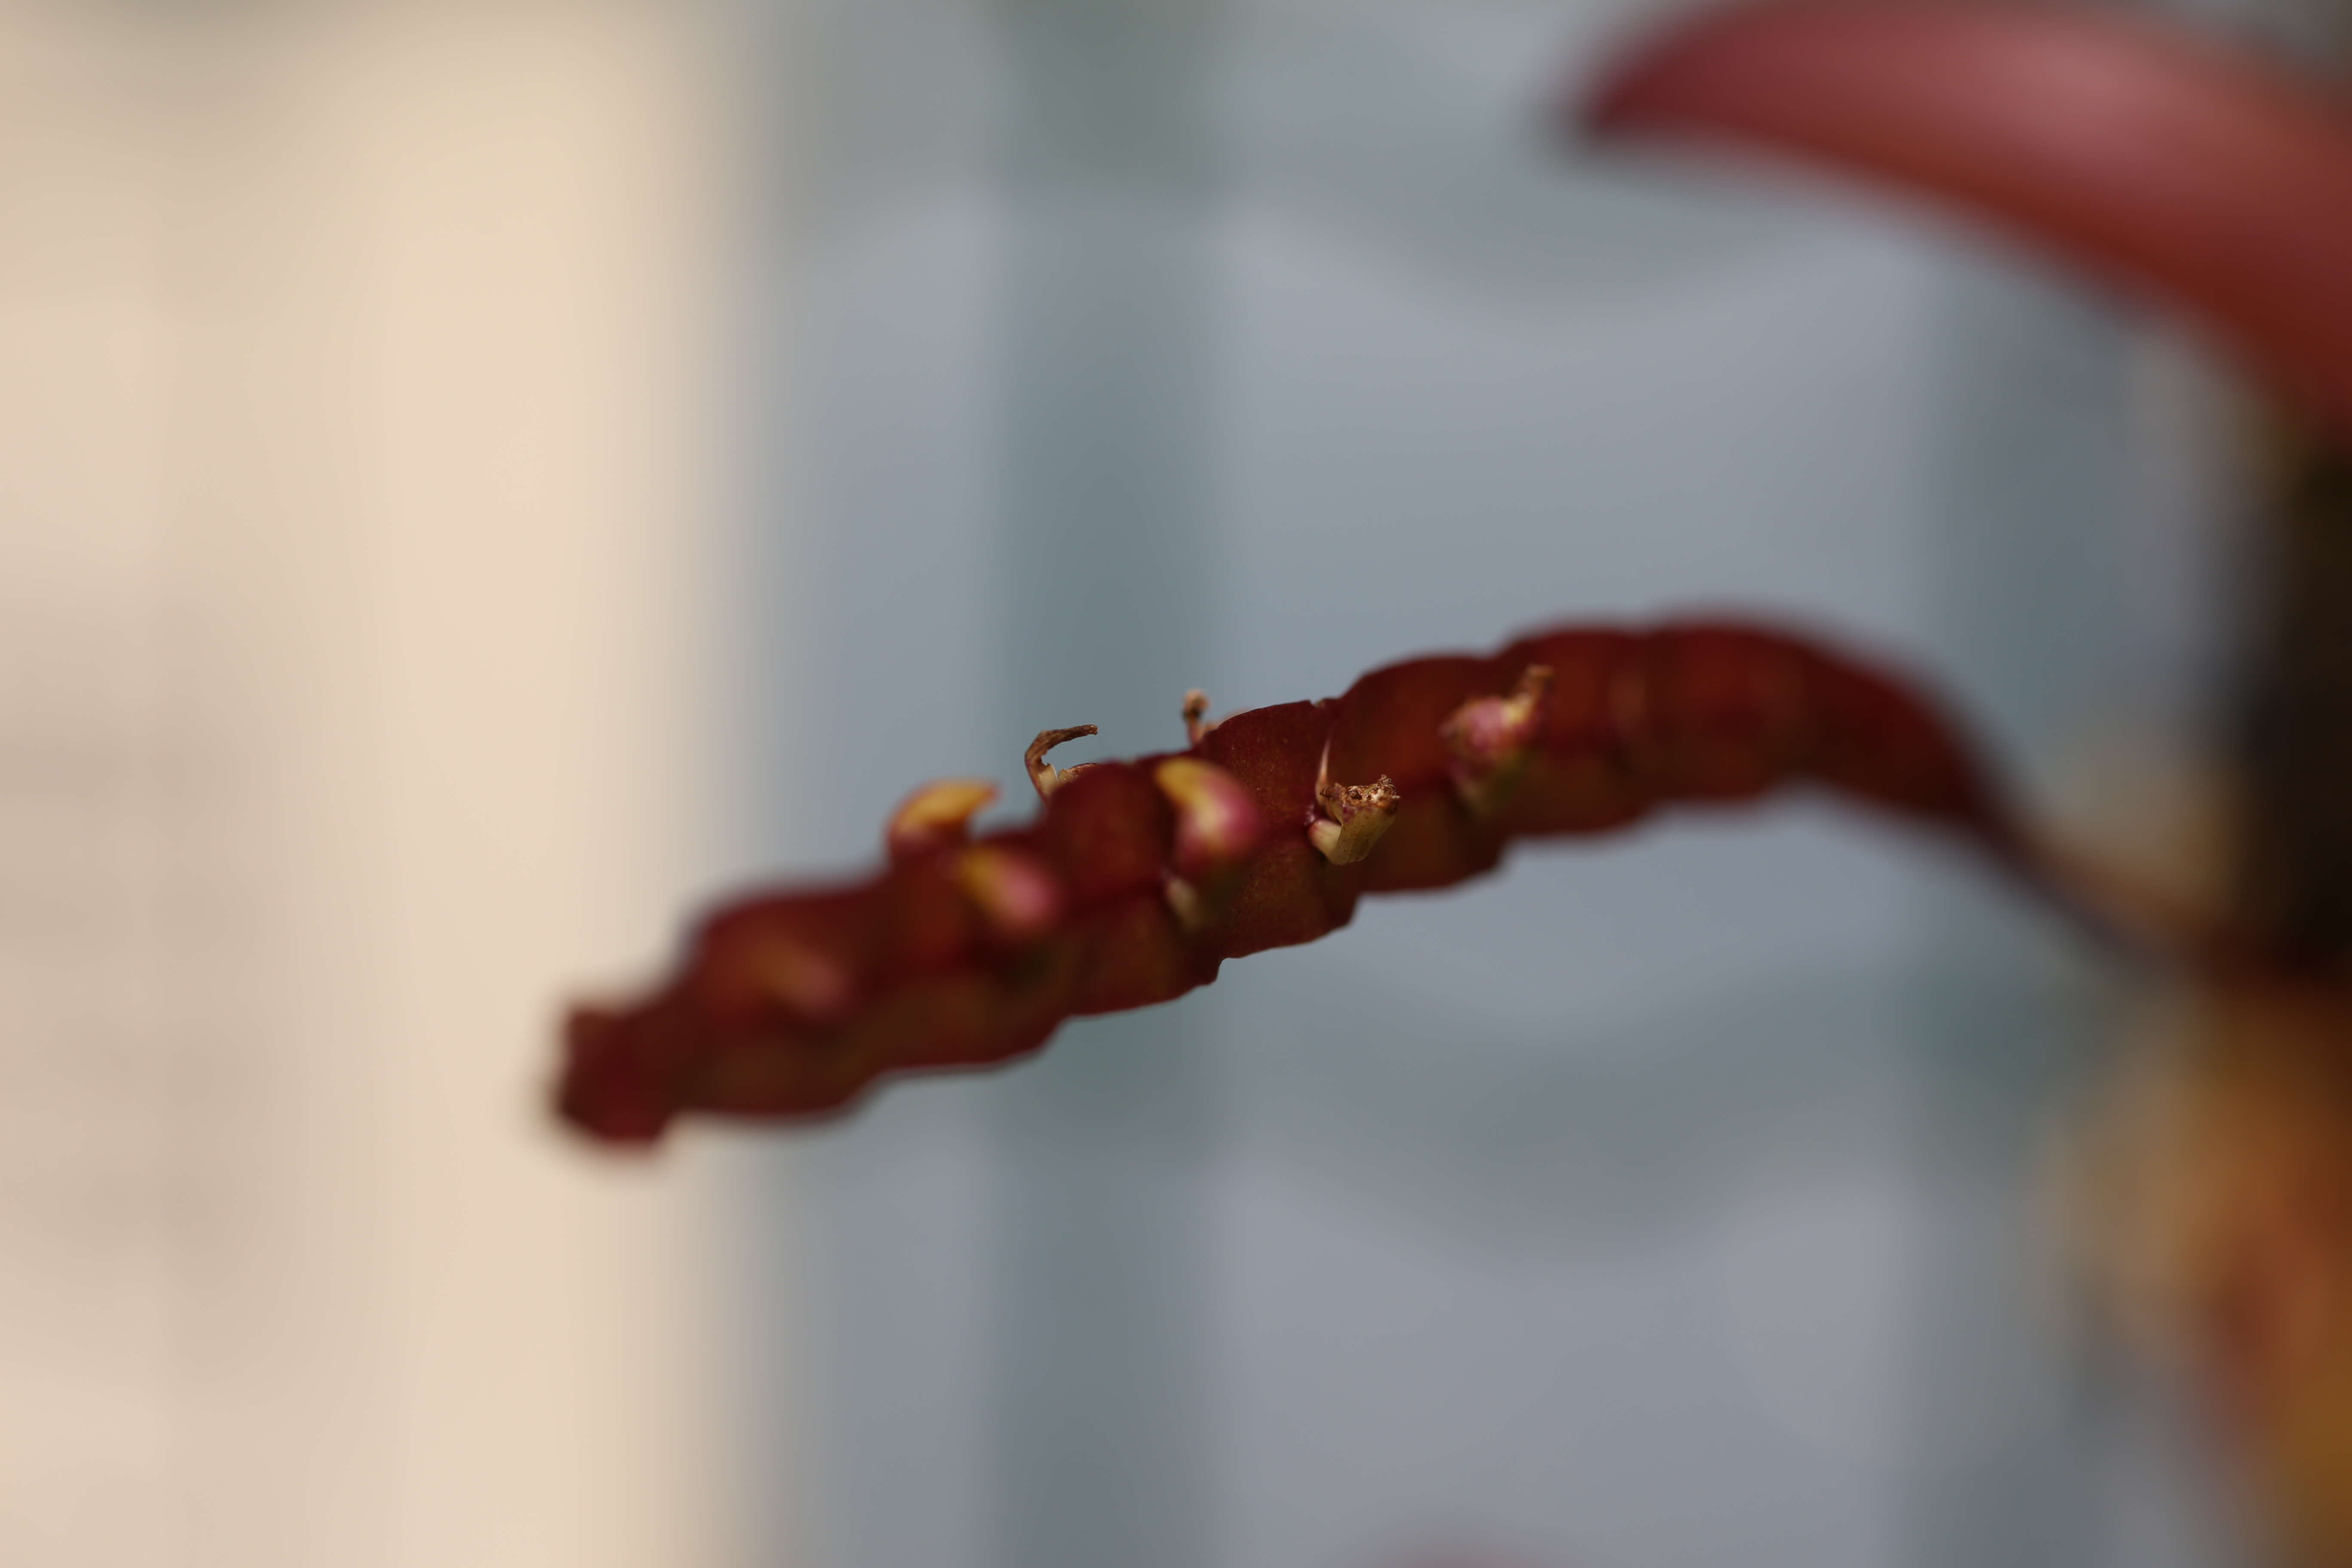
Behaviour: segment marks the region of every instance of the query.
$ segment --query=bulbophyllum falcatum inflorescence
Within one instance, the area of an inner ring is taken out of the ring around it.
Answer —
[[[696,929],[673,975],[642,1000],[572,1012],[557,1104],[577,1128],[610,1142],[650,1142],[684,1110],[792,1121],[838,1112],[891,1073],[1000,1065],[1039,1048],[1066,1018],[1161,1004],[1213,980],[1224,960],[1315,940],[1348,923],[1360,896],[1445,888],[1493,870],[1516,837],[1611,833],[1668,805],[1744,803],[1803,784],[1947,831],[2035,881],[2036,859],[1959,731],[1909,683],[1797,637],[1751,625],[1694,622],[1643,630],[1563,628],[1523,637],[1495,654],[1416,658],[1367,673],[1341,697],[1259,708],[1212,722],[1202,693],[1183,699],[1186,748],[1129,761],[1056,766],[1049,753],[1094,727],[1045,731],[1027,749],[1027,774],[1042,804],[1028,826],[974,836],[970,824],[996,795],[989,783],[950,779],[917,789],[888,820],[886,866],[862,881],[756,896],[719,910]]]

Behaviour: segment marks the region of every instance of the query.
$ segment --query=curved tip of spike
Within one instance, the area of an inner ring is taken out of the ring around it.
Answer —
[[[1098,734],[1098,727],[1091,723],[1042,731],[1033,739],[1024,753],[1024,768],[1040,799],[1049,798],[1054,791],[1090,764],[1083,764],[1070,768],[1058,768],[1046,758],[1050,751],[1071,741]]]

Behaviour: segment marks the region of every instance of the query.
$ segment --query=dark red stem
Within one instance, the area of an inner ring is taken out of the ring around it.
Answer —
[[[968,780],[913,796],[891,833],[894,861],[862,882],[754,896],[704,920],[671,978],[638,1002],[574,1011],[557,1104],[577,1128],[606,1141],[651,1141],[682,1110],[791,1120],[836,1113],[889,1073],[1002,1064],[1039,1048],[1065,1018],[1163,1003],[1214,978],[1223,960],[1318,938],[1347,923],[1363,894],[1444,888],[1493,870],[1514,837],[1611,833],[1668,805],[1742,804],[1805,783],[1956,833],[2032,880],[2035,861],[1960,732],[1909,684],[1794,637],[1750,625],[1683,624],[1645,630],[1558,628],[1490,654],[1414,658],[1366,674],[1343,697],[1252,710],[1223,720],[1186,752],[1057,771],[1031,825],[967,841],[958,816],[985,796]],[[1380,818],[1349,830],[1332,817],[1355,801]]]

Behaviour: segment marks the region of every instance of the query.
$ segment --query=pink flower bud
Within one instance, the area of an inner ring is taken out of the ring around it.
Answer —
[[[1065,907],[1061,887],[1050,869],[1030,855],[998,846],[985,845],[968,850],[957,858],[955,875],[958,885],[982,913],[992,936],[1003,943],[1019,944],[1034,941],[1050,931],[1060,919]]]
[[[1463,703],[1444,721],[1439,733],[1450,754],[1449,772],[1465,802],[1482,816],[1491,815],[1504,804],[1523,773],[1530,750],[1543,734],[1554,672],[1548,665],[1528,666],[1510,695],[1475,698]]]
[[[886,835],[886,845],[892,859],[904,859],[968,842],[971,819],[995,799],[999,790],[992,781],[952,777],[929,783],[909,795],[891,815]]]
[[[1235,867],[1256,848],[1264,837],[1265,819],[1246,789],[1226,770],[1194,757],[1174,757],[1160,763],[1153,772],[1154,782],[1174,809],[1176,825],[1171,861],[1181,878],[1196,884]]]

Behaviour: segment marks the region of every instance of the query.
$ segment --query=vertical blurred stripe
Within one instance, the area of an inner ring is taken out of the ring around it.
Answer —
[[[84,1565],[693,1565],[728,1555],[708,1289],[722,1175],[689,1149],[639,1166],[590,1158],[551,1131],[538,1104],[556,999],[585,977],[626,978],[667,940],[668,911],[719,862],[725,825],[710,457],[721,131],[702,12],[649,3],[207,7],[9,6],[0,23],[0,1563]]]
[[[999,188],[1008,223],[1000,298],[998,585],[1008,734],[1075,721],[1101,723],[1116,752],[1173,744],[1171,697],[1208,678],[1218,418],[1221,177],[1216,106],[1224,18],[1217,0],[995,0],[1008,85]],[[1198,1009],[1164,1009],[1076,1026],[1047,1058],[1003,1083],[995,1129],[1002,1184],[996,1230],[992,1420],[994,1568],[1118,1563],[1124,1568],[1208,1568],[1214,1560],[1209,1291],[1216,1085]]]

